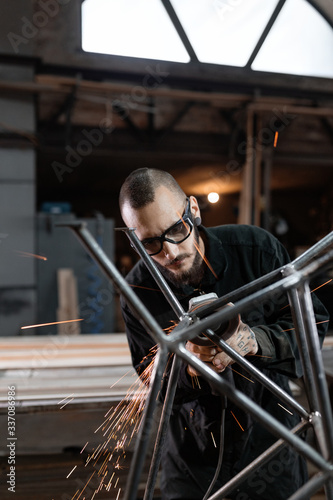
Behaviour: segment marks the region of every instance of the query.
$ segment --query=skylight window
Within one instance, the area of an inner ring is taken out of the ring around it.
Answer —
[[[82,47],[84,51],[97,53],[181,62],[186,63],[190,58],[160,0],[85,0],[82,5]]]
[[[178,17],[197,55],[198,59],[202,62],[224,65],[237,66],[245,66],[276,6],[278,0],[171,0]]]
[[[305,0],[288,0],[279,15],[252,65],[252,69],[257,70],[281,73],[333,78],[333,29],[323,17]]]
[[[171,7],[167,10],[161,0],[84,0],[82,4],[82,47],[84,51],[103,54],[186,63],[190,63],[190,54],[194,62],[241,67],[251,64],[251,69],[255,71],[311,76],[329,78],[333,78],[333,29],[321,14],[306,0],[286,0],[260,48],[258,44],[276,9],[280,5],[279,0],[169,0]],[[179,29],[179,23],[183,30]]]

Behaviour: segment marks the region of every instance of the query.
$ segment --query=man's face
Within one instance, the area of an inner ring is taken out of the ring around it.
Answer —
[[[178,245],[164,240],[162,249],[158,254],[151,256],[158,268],[167,279],[176,285],[192,284],[197,285],[201,280],[203,273],[203,263],[202,256],[204,253],[204,244],[195,225],[195,227],[188,238]],[[135,210],[126,204],[123,208],[123,219],[128,227],[135,227],[138,238],[142,241],[146,239],[159,236],[172,226],[180,219],[184,212],[185,208],[185,200],[180,198],[164,187],[160,187],[156,190],[155,197],[155,201],[142,208]],[[194,219],[201,214],[196,199],[192,197],[190,199],[191,206],[190,210]],[[196,249],[199,248],[200,252]]]

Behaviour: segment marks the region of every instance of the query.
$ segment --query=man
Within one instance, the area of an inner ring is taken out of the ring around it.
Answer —
[[[127,227],[135,227],[137,235],[185,309],[189,308],[189,300],[201,293],[215,292],[218,296],[222,296],[287,263],[289,259],[285,250],[275,238],[267,232],[254,226],[229,225],[206,229],[201,225],[200,210],[195,196],[187,197],[172,176],[163,171],[143,168],[131,173],[122,186],[119,200],[122,217]],[[221,431],[222,398],[214,393],[208,383],[191,367],[183,363],[162,462],[161,487],[163,500],[198,500],[203,498],[212,480],[218,460]],[[243,315],[227,341],[237,352],[248,359],[281,387],[289,393],[288,377],[300,377],[302,373],[287,297],[278,297]],[[272,444],[277,439],[240,409],[228,401],[225,413],[223,463],[215,488],[220,487]],[[276,500],[288,498],[306,479],[306,467],[303,460],[292,449],[286,448],[242,484],[230,497],[237,500]],[[186,348],[244,393],[290,428],[298,424],[299,418],[279,405],[279,400],[258,383],[250,380],[248,373],[238,366],[233,367],[233,361],[216,346],[199,346],[192,342],[186,342]],[[139,261],[126,278],[162,328],[168,329],[177,319],[171,308],[143,263]],[[154,342],[123,300],[123,314],[134,366],[140,375],[151,359],[150,355]],[[313,296],[317,322],[327,320],[327,312],[317,298]],[[318,325],[320,335],[324,336],[327,323]]]

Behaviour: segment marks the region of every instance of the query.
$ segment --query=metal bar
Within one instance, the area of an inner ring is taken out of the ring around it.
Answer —
[[[174,295],[168,284],[158,269],[140,241],[135,232],[135,228],[129,228],[121,228],[125,233],[136,250],[142,259],[146,266],[158,285],[174,311],[179,319],[186,315],[184,309]]]
[[[305,265],[309,263],[313,258],[318,257],[318,255],[332,247],[333,243],[333,231],[327,235],[310,248],[307,250],[293,261],[292,264],[297,270],[301,269]]]
[[[144,500],[152,500],[158,472],[162,456],[162,451],[165,441],[173,403],[176,391],[177,385],[181,364],[181,359],[174,355],[174,357],[168,383],[167,392],[165,398],[161,417],[155,443],[154,450],[151,463],[144,496]]]
[[[243,482],[252,474],[255,469],[260,467],[266,463],[281,450],[287,445],[283,439],[280,439],[271,446],[255,459],[248,465],[239,473],[230,480],[216,492],[211,496],[210,496],[208,500],[216,500],[224,498]],[[302,421],[293,429],[288,431],[295,434],[299,434],[306,429],[310,425],[308,422]]]
[[[284,403],[288,405],[298,413],[302,418],[309,419],[311,414],[303,407],[291,396],[279,386],[265,375],[250,362],[239,354],[232,348],[221,338],[216,333],[209,329],[206,330],[206,335],[222,348],[224,352],[230,356],[233,360],[241,366],[267,389],[269,390]]]
[[[316,326],[311,294],[308,282],[306,282],[302,288],[298,291],[299,295],[300,305],[302,310],[310,357],[313,370],[316,374],[315,381],[317,392],[320,413],[322,417],[325,437],[324,441],[327,447],[327,458],[332,459],[333,457],[333,420],[332,411],[325,373]]]
[[[198,62],[198,58],[188,37],[170,1],[171,0],[161,0],[180,38],[185,47],[185,48],[189,55],[192,62]]]
[[[109,279],[111,279],[116,286],[136,312],[141,316],[142,321],[149,331],[157,343],[162,342],[166,335],[152,316],[133,291],[129,286],[126,281],[90,233],[86,228],[86,224],[79,221],[71,221],[67,223],[65,222],[56,224],[57,227],[67,227],[73,230],[75,234],[89,253]]]
[[[185,331],[173,331],[168,337],[167,342],[175,342],[189,340],[194,338],[202,332],[210,328],[211,324],[219,321],[221,322],[228,321],[236,315],[241,313],[245,310],[260,305],[263,299],[268,298],[274,298],[274,295],[282,289],[286,291],[291,288],[297,286],[303,278],[300,272],[296,272],[292,275],[284,278],[278,283],[271,284],[268,287],[258,291],[249,296],[242,299],[232,307],[217,311],[215,313],[196,322]],[[213,303],[220,303],[218,298]],[[208,306],[203,306],[202,309],[205,307],[210,307]]]
[[[286,1],[287,0],[280,0],[274,10],[260,37],[251,55],[246,64],[246,68],[251,68],[251,66],[258,53],[266,39],[270,31],[278,16]]]
[[[182,344],[175,345],[175,353],[201,373],[205,378],[209,382],[244,411],[250,413],[253,417],[273,434],[283,439],[294,448],[302,455],[323,471],[333,473],[333,465],[327,461],[315,450],[305,442],[293,434],[275,418],[257,404],[251,399],[230,384],[221,377],[213,370],[195,356],[188,352]]]
[[[252,294],[242,299],[231,308],[225,308],[216,312],[210,316],[202,319],[189,327],[186,332],[173,332],[168,336],[167,341],[172,342],[183,341],[192,339],[203,331],[210,327],[211,323],[218,321],[228,321],[237,314],[239,314],[253,306],[259,306],[264,298],[269,298],[274,299],[274,295],[282,291],[286,292],[292,288],[298,286],[306,281],[311,277],[326,269],[332,267],[333,257],[333,250],[332,250],[316,260],[300,271],[296,271],[292,274],[272,284],[267,287]],[[198,309],[198,313],[201,309],[210,310],[213,304],[213,310],[224,305],[224,296],[220,299],[217,299],[211,304]]]
[[[331,479],[327,482],[325,484],[325,490],[326,500],[333,500],[333,479],[331,476]]]
[[[330,249],[333,245],[333,231],[332,231],[300,256],[288,264],[277,269],[257,279],[218,299],[212,303],[197,310],[196,313],[196,317],[202,317],[207,315],[229,302],[233,302],[248,296],[252,293],[280,279],[283,274],[286,274],[286,269],[290,268],[294,271],[299,271],[311,262],[311,260],[320,254]]]
[[[304,500],[304,498],[309,498],[309,495],[315,494],[325,483],[332,474],[328,472],[324,473],[320,472],[314,476],[306,483],[291,496],[288,500]],[[327,497],[327,500],[332,500],[332,499]]]
[[[161,383],[167,362],[168,352],[163,346],[160,346],[154,363],[154,367],[148,397],[145,404],[145,408],[138,435],[136,442],[134,454],[132,460],[125,491],[124,500],[136,500],[140,479],[145,461],[152,429],[154,412],[156,408],[158,395],[161,388]]]
[[[314,412],[318,407],[318,401],[314,379],[314,375],[311,364],[309,354],[305,333],[302,313],[299,302],[296,290],[292,289],[288,293],[289,300],[294,324],[296,337],[301,359],[303,370],[303,375],[305,386],[305,390],[308,402],[310,407],[310,411]]]

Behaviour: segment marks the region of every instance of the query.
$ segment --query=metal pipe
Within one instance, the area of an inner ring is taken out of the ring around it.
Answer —
[[[281,291],[286,292],[292,288],[298,286],[325,269],[332,267],[333,259],[333,250],[307,265],[302,271],[296,271],[292,274],[281,279],[279,282],[273,283],[265,288],[254,293],[242,299],[231,308],[225,308],[216,312],[210,316],[204,318],[190,326],[185,332],[172,332],[167,338],[167,342],[173,342],[189,340],[194,338],[203,331],[210,327],[211,323],[228,321],[233,317],[252,307],[259,306],[265,298],[272,298]],[[213,310],[225,303],[223,297],[220,299],[216,299],[213,303],[198,309],[198,313],[202,309],[208,310],[213,305]]]
[[[230,384],[221,377],[213,370],[195,356],[188,352],[181,343],[175,349],[176,354],[180,356],[185,361],[201,373],[205,378],[210,383],[237,405],[244,411],[249,413],[267,429],[275,435],[282,438],[306,458],[323,471],[333,473],[333,465],[327,461],[315,450],[305,442],[293,434],[275,418],[257,404],[251,399]]]
[[[271,446],[249,464],[240,472],[230,480],[211,496],[210,496],[208,500],[216,500],[224,498],[228,496],[234,489],[240,485],[253,473],[255,469],[260,467],[267,463],[274,456],[287,445],[283,439],[280,439]],[[310,425],[309,422],[303,421],[288,432],[295,434],[299,434],[305,430]]]
[[[154,363],[154,367],[150,384],[150,388],[147,400],[146,399],[144,414],[141,423],[132,460],[125,491],[124,500],[136,500],[140,479],[145,461],[152,429],[154,412],[156,408],[158,396],[161,388],[161,383],[167,362],[168,352],[163,346],[160,346]]]
[[[252,293],[279,280],[284,275],[286,275],[286,268],[290,268],[293,272],[302,270],[305,266],[309,264],[313,258],[318,257],[318,254],[328,250],[333,246],[333,232],[331,232],[296,259],[289,263],[255,280],[220,298],[208,305],[202,307],[196,311],[196,317],[201,317],[206,316],[227,303],[236,301],[248,296]]]
[[[314,258],[323,252],[328,250],[333,244],[333,231],[327,235],[310,248],[307,250],[293,261],[292,264],[295,268],[295,269],[299,270],[307,264]]]
[[[129,228],[120,228],[127,236],[135,249],[142,259],[146,266],[158,285],[177,316],[180,319],[186,315],[184,309],[176,298],[165,279],[161,273],[158,269],[150,256],[146,251],[143,245],[137,236],[135,232],[135,228]]]
[[[308,498],[317,492],[325,483],[331,476],[332,474],[328,472],[322,473],[324,472],[320,472],[315,475],[306,483],[291,496],[288,500],[304,500],[304,498]],[[332,497],[327,497],[326,496],[327,500],[332,500]]]
[[[73,231],[87,251],[96,262],[104,273],[115,285],[118,288],[119,292],[123,294],[127,301],[138,314],[141,318],[140,322],[143,322],[145,327],[147,328],[154,339],[157,343],[162,342],[166,336],[162,329],[137,296],[129,286],[124,278],[110,260],[103,250],[98,244],[91,234],[86,228],[86,224],[80,221],[67,222],[56,224],[57,227],[67,227],[73,230]]]
[[[313,306],[311,298],[311,294],[308,282],[306,282],[301,290],[299,290],[299,295],[300,305],[302,310],[306,336],[309,349],[309,353],[313,371],[316,375],[315,382],[318,396],[319,410],[322,416],[324,429],[327,458],[332,459],[333,457],[333,420],[332,411],[323,362],[321,354],[321,350],[317,332]]]
[[[305,333],[302,313],[297,292],[294,288],[288,291],[289,302],[291,309],[297,342],[302,364],[305,389],[311,412],[314,412],[318,407],[318,401],[316,393],[316,389],[314,379],[314,375],[311,364],[309,354]]]
[[[221,338],[216,333],[207,328],[206,332],[207,336],[212,339],[215,343],[221,347],[225,353],[229,355],[232,359],[247,371],[253,378],[262,383],[265,388],[269,390],[278,398],[297,412],[302,418],[309,419],[311,414],[303,407],[291,396],[279,386],[264,374],[245,358],[239,354],[232,348]]]
[[[175,354],[174,357],[168,383],[167,392],[165,398],[161,417],[158,432],[156,437],[155,444],[148,477],[144,496],[144,500],[152,500],[158,472],[162,456],[162,451],[165,441],[174,399],[176,391],[179,374],[181,366],[181,360]]]
[[[333,479],[331,476],[331,479],[325,483],[324,487],[325,489],[326,500],[333,500]]]

